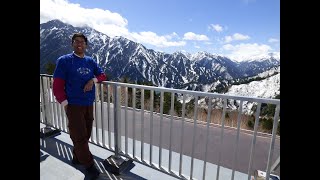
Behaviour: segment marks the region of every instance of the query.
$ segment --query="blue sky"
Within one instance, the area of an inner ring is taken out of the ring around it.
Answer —
[[[77,26],[89,25],[91,27],[112,37],[117,36],[122,36],[134,41],[142,44],[147,48],[168,53],[172,53],[176,51],[185,51],[192,54],[201,51],[227,56],[235,60],[240,61],[245,59],[266,56],[271,52],[276,57],[280,58],[280,0],[67,0],[40,0],[40,24],[53,19],[59,19],[64,22]]]

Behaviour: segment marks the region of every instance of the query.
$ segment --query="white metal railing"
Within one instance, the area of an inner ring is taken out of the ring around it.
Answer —
[[[114,152],[118,155],[126,157],[179,179],[194,179],[194,161],[199,159],[203,161],[202,174],[202,179],[206,179],[208,173],[207,166],[208,162],[216,164],[216,175],[215,179],[219,179],[222,166],[232,169],[230,177],[233,180],[237,171],[247,174],[249,180],[256,169],[265,170],[267,180],[273,171],[273,164],[276,160],[280,162],[279,155],[280,147],[279,143],[280,139],[277,133],[280,110],[280,100],[227,95],[159,87],[105,81],[96,85],[95,120],[90,142]],[[52,75],[40,74],[40,122],[68,133],[67,119],[61,105],[57,103],[52,93]],[[261,104],[275,105],[275,111],[273,115],[273,125],[271,133],[263,133],[259,131],[259,122],[261,115]],[[254,114],[254,123],[253,130],[242,130],[241,125],[249,115],[250,109],[244,108],[249,103],[255,104],[257,108]],[[236,127],[226,125],[226,112],[236,112]],[[182,103],[181,109],[176,110],[174,101],[179,98]],[[172,161],[173,153],[179,153],[179,162]],[[168,163],[164,159],[163,150],[167,150],[169,154]],[[194,104],[190,104],[186,102],[189,97],[194,97]],[[205,117],[201,118],[199,110],[206,110]],[[237,108],[229,104],[230,99],[237,103]],[[184,172],[183,166],[190,166],[188,172]],[[244,147],[249,138],[250,136],[250,146]],[[219,111],[221,115],[217,118],[212,115],[220,114],[213,110]],[[165,99],[165,93],[171,95]],[[186,158],[190,156],[191,160],[187,162]],[[158,151],[158,157],[156,154],[155,147]],[[170,107],[166,102],[170,100]],[[218,149],[212,153],[213,148]],[[219,123],[214,122],[219,118]],[[164,113],[164,109],[170,113]],[[189,107],[194,108],[191,112]],[[270,148],[260,149],[267,146]]]

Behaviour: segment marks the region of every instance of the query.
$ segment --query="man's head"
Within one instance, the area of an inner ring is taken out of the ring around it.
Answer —
[[[75,33],[72,37],[72,45],[75,53],[79,55],[83,55],[85,50],[87,46],[87,38],[81,33]]]

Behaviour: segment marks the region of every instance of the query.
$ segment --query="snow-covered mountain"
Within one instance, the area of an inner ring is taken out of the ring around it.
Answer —
[[[276,74],[260,81],[253,81],[247,84],[234,85],[229,88],[228,92],[225,93],[225,94],[241,96],[253,97],[266,98],[273,98],[280,94],[280,73]]]
[[[208,91],[220,86],[224,86],[229,84],[236,79],[253,76],[280,65],[280,61],[272,56],[271,57],[243,62],[237,62],[225,57],[204,52],[199,52],[195,54],[191,54],[186,52],[177,52],[170,54],[155,51],[151,49],[147,49],[143,45],[127,39],[123,37],[117,37],[111,38],[104,34],[89,27],[73,27],[72,25],[66,24],[58,20],[53,20],[46,23],[40,24],[40,73],[46,73],[46,66],[51,63],[55,64],[56,60],[60,55],[72,52],[71,43],[71,37],[74,32],[83,32],[88,38],[88,46],[86,54],[94,58],[102,67],[110,80],[118,81],[122,78],[127,78],[133,82],[150,82],[155,85],[159,86],[201,91]]]
[[[245,78],[245,79],[249,80],[260,79],[264,79],[275,75],[279,73],[280,73],[280,65],[269,69],[270,70],[265,71],[254,76]]]
[[[251,97],[262,98],[269,98],[274,99],[280,97],[280,66],[278,66],[252,77],[246,78],[243,84],[235,85],[231,85],[227,88],[228,90],[224,94],[228,95],[239,96]],[[247,114],[252,114],[253,112],[252,108],[255,103],[251,102],[243,101],[243,111]],[[232,99],[228,99],[227,106],[228,110],[236,110],[240,104],[240,100],[236,101]],[[213,99],[212,104],[213,107],[220,109],[223,107],[222,99]],[[207,107],[208,103],[207,100],[202,98],[197,102],[203,107]],[[188,96],[187,103],[193,98]]]

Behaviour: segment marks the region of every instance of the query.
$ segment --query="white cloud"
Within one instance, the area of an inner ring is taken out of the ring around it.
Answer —
[[[147,31],[149,32],[144,32],[134,33],[136,32],[131,33],[131,36],[139,43],[144,43],[153,45],[157,47],[161,47],[178,46],[182,46],[186,45],[186,42],[184,41],[168,41],[168,37],[162,36],[160,36],[153,32]]]
[[[210,39],[205,35],[202,35],[196,34],[192,32],[187,32],[186,34],[185,32],[183,39],[186,40],[191,40],[202,41],[206,41]]]
[[[234,46],[230,44],[227,44],[223,46],[223,49],[229,51],[231,51],[235,49],[235,47]]]
[[[245,40],[250,39],[250,37],[246,35],[243,35],[239,33],[235,33],[233,36],[234,40]]]
[[[218,32],[222,32],[223,31],[223,27],[218,24],[213,25],[215,24],[210,24],[209,27],[209,29],[212,29]]]
[[[232,41],[247,40],[251,38],[247,35],[245,35],[238,33],[236,33],[231,36],[225,36],[225,43],[230,43]]]
[[[269,55],[273,55],[272,56],[280,61],[280,52],[271,52],[273,53],[269,53]]]
[[[129,22],[119,14],[111,12],[107,10],[97,9],[98,8],[92,9],[87,9],[83,8],[78,4],[72,4],[67,1],[63,0],[41,0],[40,7],[40,24],[54,19],[58,19],[66,23],[71,24],[75,26],[83,26],[87,25],[93,28],[110,36],[122,35],[123,36],[128,34],[128,31],[126,27]]]
[[[232,41],[233,40],[231,36],[225,36],[225,43],[228,43]]]
[[[195,48],[200,49],[200,46],[194,46]]]
[[[262,44],[260,45],[256,43],[250,44],[246,44],[240,43],[242,44],[236,45],[227,44],[223,46],[223,49],[228,52],[230,52],[225,55],[227,56],[234,60],[239,61],[250,59],[254,59],[255,58],[268,56],[272,49],[270,46]]]
[[[274,43],[279,42],[279,40],[274,38],[271,38],[267,41],[270,43]]]
[[[96,8],[92,9],[83,8],[78,4],[71,3],[66,0],[41,0],[40,5],[40,23],[44,23],[51,20],[58,19],[65,23],[68,23],[74,26],[80,27],[87,26],[91,27],[111,37],[122,36],[135,41],[156,46],[157,47],[184,46],[186,43],[183,41],[169,41],[174,37],[178,36],[175,32],[168,35],[160,36],[155,33],[151,32],[130,32],[127,27],[128,23],[128,20],[117,13],[106,10]]]
[[[170,40],[176,37],[179,38],[178,34],[174,32],[168,35],[165,35],[164,37],[169,40]]]

